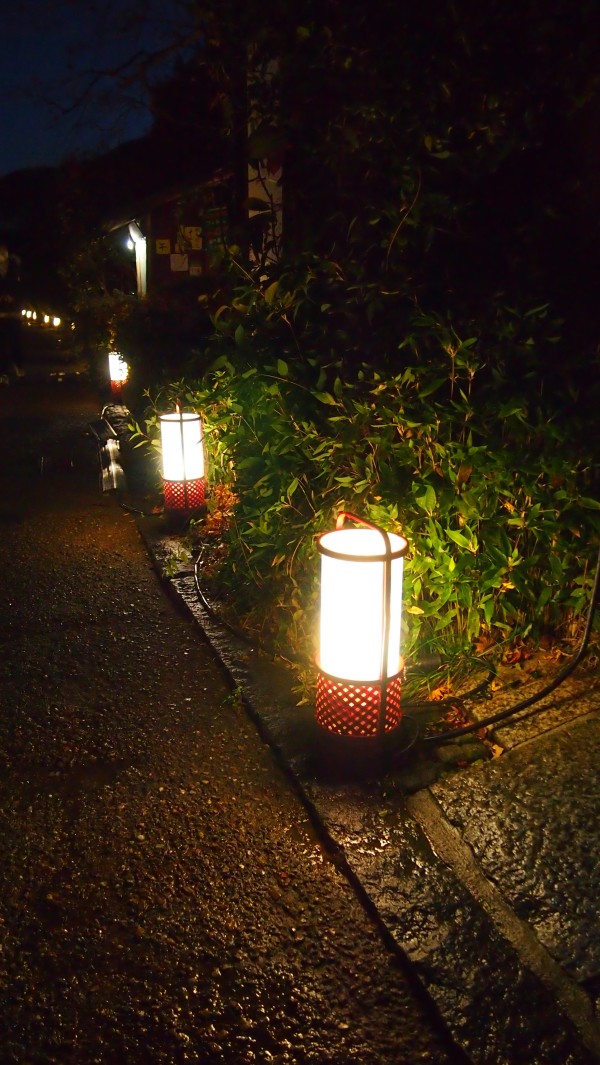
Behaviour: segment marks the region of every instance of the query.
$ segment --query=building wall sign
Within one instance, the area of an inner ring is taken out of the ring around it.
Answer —
[[[149,217],[153,238],[152,287],[167,286],[171,283],[182,280],[185,274],[191,278],[200,278],[212,268],[214,260],[227,244],[227,209],[214,203],[213,193],[207,197],[188,198],[184,201],[173,201],[154,208]]]

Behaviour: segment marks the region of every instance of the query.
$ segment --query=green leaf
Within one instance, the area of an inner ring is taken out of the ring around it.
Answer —
[[[446,379],[445,377],[439,377],[423,386],[418,388],[419,395],[421,399],[425,398],[437,390],[445,383]]]
[[[324,392],[315,392],[314,394],[317,399],[322,403],[329,405],[338,405],[337,400],[331,394]]]
[[[552,597],[553,592],[551,588],[547,586],[548,587],[543,588],[538,598],[537,605],[537,609],[541,609],[549,602]]]
[[[213,373],[221,369],[226,369],[229,373],[233,374],[234,371],[233,366],[226,354],[220,356],[211,364],[210,369]]]
[[[425,512],[431,516],[435,509],[437,500],[435,491],[432,486],[428,485],[424,494],[416,498],[416,502]]]
[[[281,359],[277,359],[277,371],[280,376],[285,377],[288,375],[288,366],[286,362]]]
[[[277,280],[270,284],[265,291],[264,296],[265,300],[269,306],[273,304],[276,295],[279,287],[279,281]]]

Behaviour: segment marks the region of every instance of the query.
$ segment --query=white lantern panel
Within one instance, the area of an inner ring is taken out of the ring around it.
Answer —
[[[204,458],[200,417],[194,413],[173,413],[160,416],[163,469],[163,479],[171,481],[190,481],[204,477]]]
[[[380,680],[383,662],[384,616],[384,561],[369,561],[374,556],[381,558],[385,553],[384,539],[376,530],[347,528],[325,534],[320,540],[322,546],[337,553],[359,557],[357,562],[321,554],[320,667],[324,672],[349,681],[364,682]],[[387,676],[394,676],[400,670],[400,655],[403,561],[402,557],[391,560],[390,626],[389,630]],[[389,534],[392,553],[405,549],[406,541],[400,536]]]
[[[109,373],[111,382],[123,382],[127,380],[128,374],[128,365],[119,352],[110,352],[108,356],[109,364]]]

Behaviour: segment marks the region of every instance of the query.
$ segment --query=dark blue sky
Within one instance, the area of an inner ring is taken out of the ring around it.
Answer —
[[[117,68],[136,52],[152,50],[172,38],[174,30],[182,28],[180,0],[147,0],[143,5],[136,0],[104,0],[103,4],[88,0],[14,0],[9,7],[4,0],[0,33],[0,176],[22,168],[59,163],[70,155],[97,154],[147,131],[151,122],[139,84],[119,85],[116,77],[98,77],[89,95],[84,91],[94,77],[93,72]],[[144,15],[136,18],[136,9]]]

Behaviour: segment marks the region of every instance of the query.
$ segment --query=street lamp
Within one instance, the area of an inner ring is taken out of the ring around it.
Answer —
[[[201,421],[198,413],[183,413],[177,405],[176,412],[160,415],[164,498],[165,511],[190,512],[202,507],[205,501],[204,456]]]
[[[400,699],[403,665],[400,653],[403,563],[408,547],[406,539],[343,511],[338,516],[335,530],[321,535],[317,542],[321,558],[320,641],[315,712],[317,723],[330,733],[352,738],[381,739],[401,725],[402,715]],[[356,524],[344,527],[346,518]]]
[[[129,366],[120,353],[113,351],[108,353],[109,373],[111,385],[111,391],[115,394],[120,395],[122,390],[123,384],[127,381],[129,373]]]

